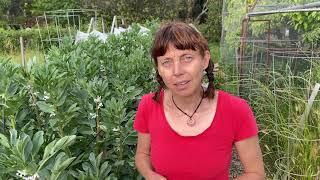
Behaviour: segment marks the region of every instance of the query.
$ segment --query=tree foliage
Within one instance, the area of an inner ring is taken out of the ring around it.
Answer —
[[[0,10],[6,12],[10,11],[9,14],[11,14],[16,18],[19,16],[28,17],[41,15],[46,11],[73,9],[95,9],[100,10],[100,13],[107,17],[108,20],[112,20],[112,16],[121,16],[129,22],[144,22],[148,20],[157,19],[163,20],[164,19],[174,19],[187,20],[191,21],[197,18],[197,17],[202,11],[203,6],[206,0],[132,0],[67,0],[63,1],[53,0],[11,0],[11,4],[9,0],[0,0]],[[202,20],[207,16],[203,16]]]
[[[103,2],[105,3],[100,2],[96,2],[97,4],[103,6],[96,6],[101,10],[107,10],[103,12],[105,12],[111,16],[117,15],[126,18],[130,22],[142,22],[147,20],[156,19],[174,19],[182,15],[186,15],[186,2],[183,0],[173,0],[175,1],[169,0],[109,0]]]
[[[31,10],[34,15],[39,14],[40,14],[45,11],[59,10],[62,9],[77,9],[82,7],[82,5],[81,0],[67,0],[63,1],[55,0],[33,0],[32,3],[32,7],[31,5],[32,10]]]
[[[286,28],[301,34],[301,36],[297,37],[293,37],[296,39],[300,39],[308,34],[313,34],[319,30],[317,30],[320,26],[320,15],[318,12],[314,11],[312,12],[304,12],[286,13],[282,13],[284,14],[277,13],[268,17],[268,19],[271,19],[272,25],[272,29],[277,29]],[[276,1],[266,0],[265,1],[261,1],[260,0],[259,5],[272,5],[276,7],[277,9],[277,5],[292,6],[306,4],[314,2],[311,0],[281,0]],[[264,31],[260,30],[266,28],[260,25],[257,25],[253,28],[256,34],[263,33]],[[266,17],[262,16],[261,19]]]
[[[7,8],[8,10],[10,0],[0,0],[0,10],[1,14],[4,13],[6,13]]]
[[[11,1],[7,0],[0,0],[0,28],[4,26],[5,24],[5,20],[7,19],[5,15],[6,15],[8,7],[9,7],[9,2]]]
[[[220,41],[222,25],[222,12],[223,0],[219,0],[211,1],[209,0],[208,5],[208,12],[206,26],[204,32],[208,37],[211,40],[216,41]]]

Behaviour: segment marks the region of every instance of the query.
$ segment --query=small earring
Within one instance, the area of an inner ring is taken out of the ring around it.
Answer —
[[[203,75],[204,77],[207,73],[204,69],[203,71]]]

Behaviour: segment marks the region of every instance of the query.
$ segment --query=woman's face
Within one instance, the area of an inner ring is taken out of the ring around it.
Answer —
[[[202,80],[203,75],[203,71],[207,68],[210,59],[210,55],[209,51],[206,51],[203,57],[198,50],[194,51],[195,50],[181,50],[177,49],[171,44],[169,44],[168,48],[165,54],[162,56],[157,57],[157,63],[159,75],[161,76],[166,86],[171,90],[173,94],[181,96],[190,96],[197,92],[200,87]]]

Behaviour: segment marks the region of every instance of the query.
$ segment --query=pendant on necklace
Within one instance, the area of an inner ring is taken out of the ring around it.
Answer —
[[[194,119],[190,118],[187,120],[187,124],[190,128],[191,127],[195,126],[196,122]]]

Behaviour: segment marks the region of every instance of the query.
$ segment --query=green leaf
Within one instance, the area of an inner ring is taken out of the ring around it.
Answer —
[[[47,103],[43,101],[39,101],[36,103],[40,110],[47,113],[52,113],[54,112],[54,108],[53,105]]]
[[[111,171],[111,166],[109,166],[109,162],[107,161],[106,161],[101,165],[100,170],[100,174],[102,177],[103,178],[107,177],[108,175]]]
[[[49,124],[51,128],[54,128],[56,124],[59,120],[60,119],[54,118],[53,118],[49,120]]]
[[[26,139],[27,143],[25,147],[23,152],[24,154],[24,158],[26,161],[30,160],[30,155],[32,155],[33,144],[29,135],[28,137],[27,135]]]
[[[22,109],[16,114],[15,118],[16,122],[22,122],[29,112],[27,109],[24,108]]]
[[[64,171],[70,164],[75,158],[76,157],[68,158],[64,152],[62,152],[58,154],[55,159],[54,165],[52,169],[52,172],[51,179],[62,179],[60,178],[62,173],[64,173]]]
[[[71,105],[67,111],[67,112],[71,113],[69,112],[75,112],[81,109],[78,107],[77,108],[77,103],[73,103],[75,104]]]
[[[64,104],[67,96],[66,92],[65,94],[64,91],[59,95],[58,99],[57,106],[60,106]]]
[[[65,160],[61,163],[59,163],[58,170],[60,171],[65,170],[76,157],[72,157],[70,158],[69,158]]]
[[[90,162],[93,167],[93,171],[96,171],[98,167],[97,166],[97,165],[94,153],[90,153],[89,158]]]
[[[32,149],[32,145],[33,147],[31,140],[29,136],[23,133],[21,133],[19,138],[17,142],[17,149],[21,159],[22,159],[24,163],[27,162],[28,158],[28,155],[31,153]]]
[[[72,144],[76,137],[76,135],[70,135],[72,136],[67,136],[63,137],[57,141],[53,148],[52,147],[51,153],[54,153],[55,151],[59,151],[59,150],[64,148]]]
[[[103,153],[102,151],[97,157],[96,160],[96,164],[97,168],[99,168],[101,161]]]
[[[0,144],[7,148],[11,148],[10,147],[7,137],[0,133]]]
[[[127,145],[136,145],[137,139],[136,141],[136,136],[132,135],[130,135],[126,138],[125,143]]]
[[[304,31],[307,31],[308,25],[307,23],[303,23]]]
[[[114,166],[123,166],[125,162],[124,160],[117,160],[114,164]]]
[[[51,142],[45,147],[45,149],[44,153],[43,158],[39,163],[40,164],[37,171],[43,170],[41,169],[46,166],[46,164],[48,161],[52,156],[52,154],[50,153],[52,150],[57,140],[55,140]]]
[[[0,103],[0,106],[5,106],[3,107],[8,108],[10,107],[3,103]]]
[[[39,151],[39,150],[41,146],[44,142],[44,141],[43,137],[44,133],[43,131],[39,131],[35,134],[34,135],[32,141],[33,143],[32,156],[35,157]]]
[[[15,146],[17,142],[17,131],[14,129],[10,129],[9,133],[10,131],[10,144],[13,146]]]
[[[83,164],[82,162],[82,169],[87,172],[88,171],[89,171],[91,166],[88,162],[84,162]],[[90,155],[91,155],[91,154],[90,153]]]
[[[17,91],[19,87],[18,84],[11,82],[7,90],[9,96],[13,96]]]
[[[41,161],[37,171],[39,171],[43,168],[47,166],[47,164],[55,155],[58,152],[62,149],[67,147],[68,146],[72,144],[76,137],[75,135],[70,135],[72,136],[67,136],[63,137],[60,139],[59,140],[55,140],[50,143],[46,146],[45,151],[43,156],[43,160]]]

